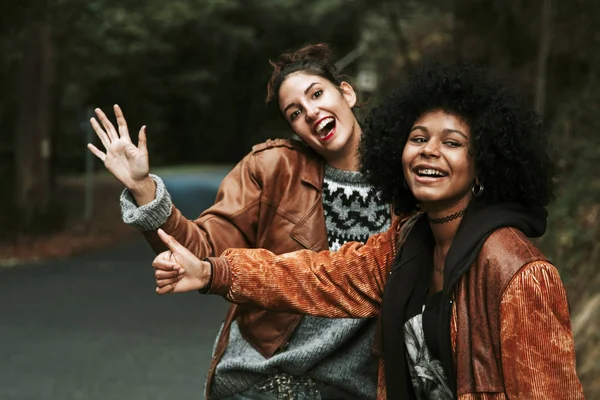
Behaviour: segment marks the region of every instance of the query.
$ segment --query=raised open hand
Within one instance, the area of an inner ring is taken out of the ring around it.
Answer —
[[[155,270],[156,286],[156,292],[160,294],[177,293],[203,289],[209,284],[211,276],[211,268],[209,263],[198,258],[174,238],[166,233],[160,228],[158,234],[161,240],[168,246],[169,250],[161,253],[155,258],[152,264]]]
[[[91,125],[104,146],[106,154],[90,143],[87,145],[88,149],[102,161],[107,169],[126,187],[132,191],[139,191],[143,188],[154,188],[149,173],[149,160],[147,148],[145,125],[140,129],[138,139],[138,147],[132,143],[125,118],[119,106],[115,104],[114,109],[118,126],[118,132],[100,108],[96,108],[95,112],[102,125],[102,128],[95,118],[90,119]]]

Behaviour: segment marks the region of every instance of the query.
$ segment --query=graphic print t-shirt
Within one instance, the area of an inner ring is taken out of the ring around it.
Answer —
[[[453,397],[446,378],[441,362],[433,356],[425,341],[425,335],[423,327],[423,313],[426,306],[435,308],[438,301],[442,300],[440,296],[433,295],[429,299],[426,305],[423,305],[420,310],[412,310],[412,314],[404,325],[404,338],[406,349],[407,363],[415,394],[417,400],[452,400]]]

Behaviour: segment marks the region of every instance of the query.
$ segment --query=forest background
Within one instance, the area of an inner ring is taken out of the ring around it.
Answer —
[[[101,172],[102,165],[85,157],[90,133],[88,120],[95,106],[110,111],[111,104],[121,104],[133,132],[147,124],[151,166],[235,164],[255,144],[267,139],[290,136],[276,110],[264,104],[270,68],[267,59],[306,43],[329,42],[341,69],[358,86],[367,109],[424,59],[468,61],[491,68],[531,100],[543,116],[559,159],[558,196],[550,208],[549,230],[539,243],[560,270],[569,293],[578,358],[578,369],[588,399],[600,399],[600,277],[595,268],[600,260],[600,177],[597,166],[600,156],[600,21],[600,2],[592,0],[420,0],[169,0],[120,0],[30,0],[23,2],[3,2],[0,12],[0,176],[4,194],[0,198],[0,265],[14,265],[26,259],[66,256],[132,233],[119,227],[118,208],[111,201],[101,201],[121,189],[100,173],[94,174],[94,218],[90,218],[91,199],[84,208],[86,166]]]

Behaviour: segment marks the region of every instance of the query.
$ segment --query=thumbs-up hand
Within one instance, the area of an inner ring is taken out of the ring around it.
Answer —
[[[162,295],[170,293],[178,293],[204,289],[209,284],[211,276],[211,268],[210,263],[200,260],[196,256],[183,246],[174,238],[166,233],[162,229],[158,229],[158,234],[160,238],[167,246],[169,250],[161,253],[155,258],[152,264],[155,270],[156,286],[156,290],[157,294]]]

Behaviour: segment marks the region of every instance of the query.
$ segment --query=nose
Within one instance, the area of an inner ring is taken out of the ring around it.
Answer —
[[[440,141],[435,138],[430,138],[422,149],[422,155],[426,157],[434,157],[436,158],[440,156],[440,145],[441,145]]]
[[[306,118],[309,120],[315,121],[317,118],[319,114],[319,108],[316,106],[308,105],[305,107],[306,113]]]

